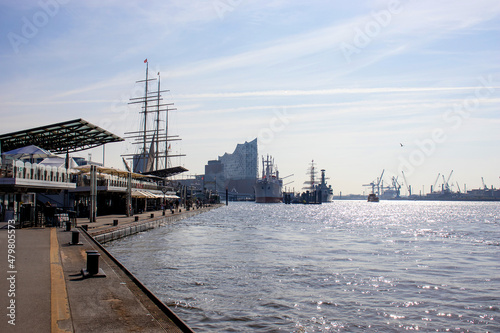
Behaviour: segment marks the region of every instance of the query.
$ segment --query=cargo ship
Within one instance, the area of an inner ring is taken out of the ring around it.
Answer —
[[[257,180],[254,187],[255,191],[255,203],[279,203],[283,201],[283,195],[282,190],[283,182],[279,177],[279,173],[277,169],[274,164],[274,159],[267,155],[267,158],[262,157],[262,178]]]

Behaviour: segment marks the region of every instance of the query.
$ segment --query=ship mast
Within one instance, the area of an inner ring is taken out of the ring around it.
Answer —
[[[185,154],[169,155],[169,141],[174,141],[181,140],[178,135],[168,136],[168,111],[178,110],[175,108],[168,108],[175,103],[162,103],[163,99],[161,95],[162,92],[167,92],[170,90],[161,90],[160,74],[158,71],[158,78],[150,79],[148,71],[149,66],[147,60],[145,60],[146,65],[146,80],[135,81],[138,83],[145,82],[144,97],[131,98],[129,104],[143,104],[141,113],[145,113],[142,118],[143,124],[141,123],[141,130],[134,132],[128,132],[128,139],[136,139],[132,144],[142,145],[142,152],[122,155],[134,160],[134,172],[140,172],[145,173],[160,170],[162,161],[164,156],[165,170],[169,165],[169,157],[178,157],[185,156]],[[149,81],[158,80],[158,91],[150,91],[148,87]],[[160,125],[162,112],[166,112],[165,121],[165,128],[161,130]],[[150,119],[150,129],[148,129],[148,113],[154,113],[157,119]],[[160,143],[165,141],[165,152],[161,151]]]
[[[146,170],[147,164],[146,154],[147,152],[147,145],[146,141],[147,131],[147,112],[145,112],[144,113],[144,121],[143,144],[143,170]],[[147,64],[146,70],[145,91],[144,106],[144,110],[146,111],[147,109],[148,83],[148,62],[146,58],[146,66]]]
[[[308,173],[310,176],[310,180],[304,182],[305,187],[304,185],[303,189],[313,191],[315,190],[316,181],[315,180],[316,171],[315,170],[314,160],[312,160],[310,169]]]

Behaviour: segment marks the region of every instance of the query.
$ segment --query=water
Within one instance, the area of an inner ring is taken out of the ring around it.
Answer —
[[[355,201],[338,201],[318,206],[242,203],[232,203],[228,206],[112,243],[108,249],[147,286],[197,332],[395,332],[419,330],[426,332],[500,332],[500,203],[382,201],[378,203]]]

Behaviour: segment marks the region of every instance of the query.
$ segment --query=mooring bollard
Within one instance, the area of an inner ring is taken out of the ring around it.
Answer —
[[[139,221],[139,216],[135,216],[135,220],[136,222]]]
[[[85,229],[83,230],[88,231],[88,225],[82,225],[82,227],[81,225],[82,229]]]
[[[165,212],[164,210],[162,216],[165,216]]]
[[[71,222],[68,220],[66,223],[66,231],[71,231]]]
[[[154,218],[154,214],[152,212],[150,215],[150,218]]]
[[[72,245],[83,245],[79,240],[80,232],[77,230],[73,230],[72,233],[72,239],[71,243],[68,244]]]
[[[106,277],[106,275],[103,270],[99,268],[99,261],[100,253],[97,252],[99,251],[93,250],[88,250],[86,251],[87,255],[87,265],[86,269],[82,269],[82,274],[84,278],[91,277]]]
[[[117,226],[118,224],[118,220],[116,219],[114,220],[113,221],[113,226]]]

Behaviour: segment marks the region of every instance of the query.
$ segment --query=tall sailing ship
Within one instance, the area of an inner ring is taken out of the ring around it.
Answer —
[[[161,94],[170,90],[161,90],[160,81],[160,73],[158,72],[156,77],[151,78],[149,71],[149,64],[146,58],[144,62],[146,66],[145,80],[136,81],[136,83],[144,83],[144,96],[131,98],[129,104],[137,104],[141,105],[141,118],[138,131],[125,133],[128,139],[132,139],[132,144],[138,146],[135,153],[122,155],[125,165],[129,171],[165,178],[188,170],[183,167],[179,166],[172,166],[172,158],[177,157],[186,156],[183,154],[171,154],[171,142],[181,140],[178,135],[170,135],[168,130],[169,126],[169,112],[177,109],[172,107],[174,103],[165,103]],[[124,160],[132,160],[132,167],[130,167]],[[157,88],[153,84],[155,80],[157,84]]]
[[[283,195],[282,191],[283,181],[279,177],[279,173],[277,169],[274,164],[274,159],[267,155],[267,158],[262,157],[262,178],[257,180],[254,187],[255,191],[255,203],[278,203],[283,201]]]
[[[310,170],[309,168],[308,175],[310,176],[310,180],[304,182],[304,189],[315,195],[321,195],[321,198],[316,198],[320,202],[332,202],[333,198],[333,190],[331,185],[327,185],[326,180],[327,179],[325,175],[325,169],[321,169],[321,180],[319,183],[317,180],[317,173],[315,165],[314,160],[312,160]]]

